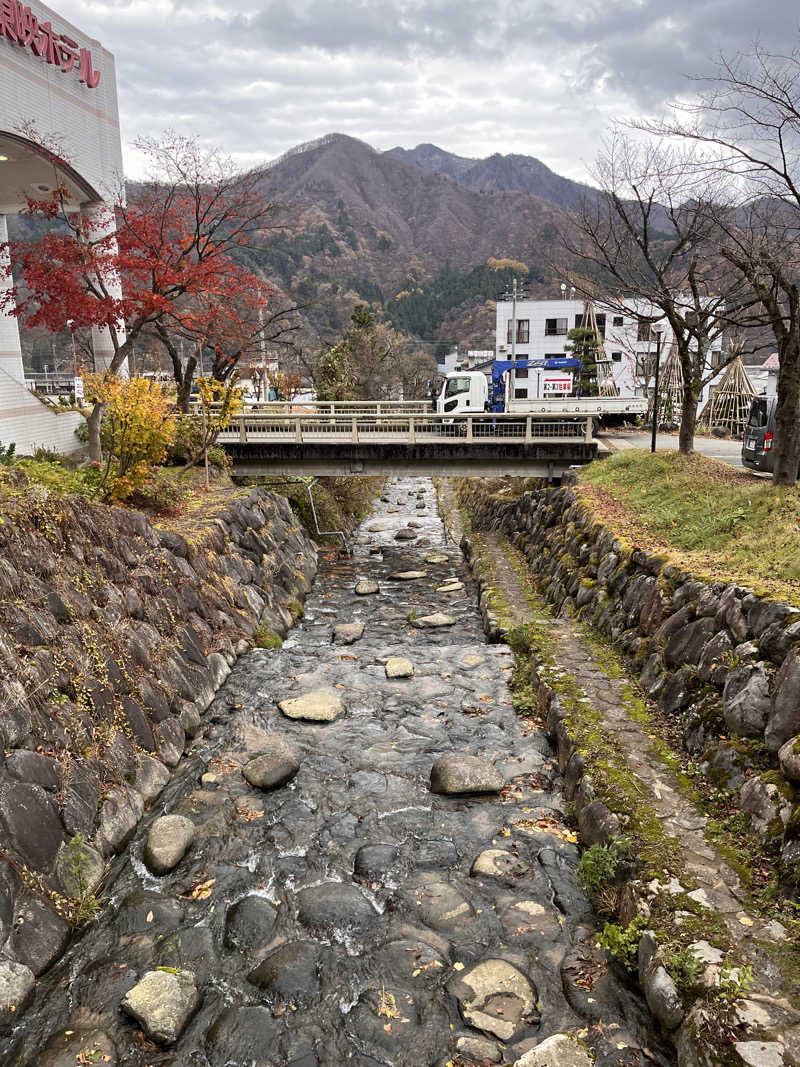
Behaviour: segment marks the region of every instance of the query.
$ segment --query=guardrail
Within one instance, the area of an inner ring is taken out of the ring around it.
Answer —
[[[591,416],[579,415],[557,417],[533,414],[523,416],[486,414],[455,417],[436,414],[343,414],[337,409],[336,414],[290,414],[258,412],[247,410],[232,417],[230,424],[219,436],[219,443],[279,441],[303,443],[366,443],[387,442],[401,444],[411,444],[444,440],[460,440],[467,444],[489,440],[530,444],[539,441],[593,441],[593,420]]]
[[[245,401],[246,412],[253,413],[299,415],[312,415],[316,414],[341,415],[423,414],[431,412],[431,403],[429,399],[401,401],[355,401]]]

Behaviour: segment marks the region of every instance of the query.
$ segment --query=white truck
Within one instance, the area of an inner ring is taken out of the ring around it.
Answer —
[[[647,410],[647,399],[637,397],[614,397],[602,396],[578,397],[572,395],[572,372],[581,367],[580,361],[566,357],[539,360],[495,361],[493,365],[491,387],[486,375],[479,371],[458,371],[447,373],[439,390],[435,390],[435,411],[439,414],[456,416],[487,413],[502,414],[579,414],[595,416],[599,422],[607,418],[614,418],[619,421],[645,415]],[[539,370],[547,372],[544,382],[548,395],[541,397],[513,398],[510,372],[529,369]]]

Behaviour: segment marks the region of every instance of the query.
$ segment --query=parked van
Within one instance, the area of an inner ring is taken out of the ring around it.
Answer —
[[[753,400],[743,438],[742,453],[742,466],[772,474],[774,461],[773,450],[777,401],[777,396],[760,396]]]

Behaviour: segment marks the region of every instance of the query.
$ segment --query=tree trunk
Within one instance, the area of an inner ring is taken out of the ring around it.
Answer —
[[[105,403],[96,403],[87,419],[89,458],[91,462],[99,463],[102,462],[102,447],[100,437],[100,429],[105,408]]]
[[[777,388],[776,427],[774,449],[773,482],[779,485],[795,485],[800,467],[800,340],[793,332],[781,348],[779,354],[780,365]]]
[[[698,395],[694,386],[690,383],[684,382],[679,433],[679,452],[687,456],[694,452],[694,440],[696,428],[698,409]]]
[[[197,355],[190,355],[187,360],[183,372],[182,381],[178,384],[177,401],[178,409],[184,414],[188,414],[194,375],[197,365]]]

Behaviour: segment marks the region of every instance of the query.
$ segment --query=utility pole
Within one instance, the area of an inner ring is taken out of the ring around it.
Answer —
[[[516,362],[516,336],[517,332],[516,317],[516,312],[518,289],[517,277],[514,275],[512,287],[512,337],[511,342],[512,346],[511,355],[512,362]]]
[[[651,447],[651,453],[656,452],[656,445],[658,421],[658,404],[660,361],[662,338],[664,327],[664,323],[658,323],[653,325],[652,330],[656,335],[656,357],[654,379],[653,411],[652,416]]]

